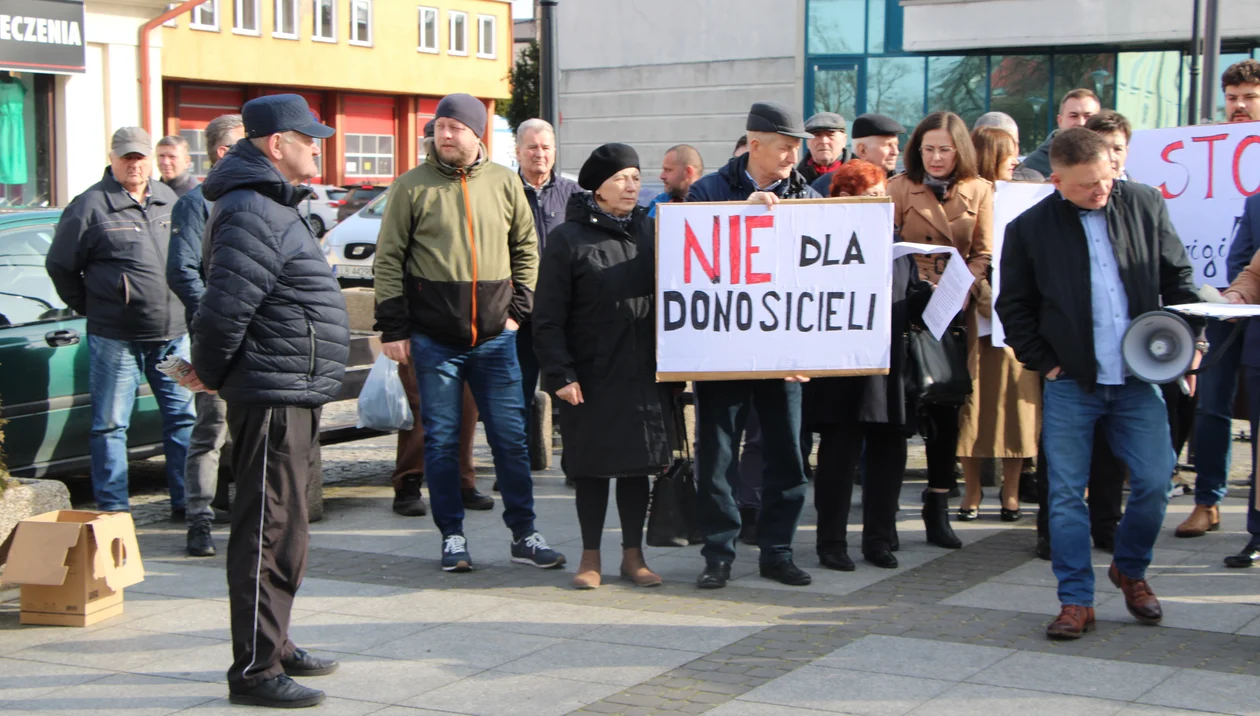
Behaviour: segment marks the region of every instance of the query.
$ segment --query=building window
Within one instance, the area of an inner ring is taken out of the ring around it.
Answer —
[[[357,45],[370,46],[372,42],[372,0],[351,0],[350,39],[350,44]]]
[[[914,127],[924,117],[925,61],[920,57],[904,58],[872,58],[868,60],[866,99],[867,111],[885,115],[893,118],[906,127]]]
[[[808,7],[809,18],[807,52],[812,55],[831,54],[863,54],[865,50],[866,18],[866,8],[867,0],[810,0]]]
[[[496,57],[496,17],[485,15],[478,15],[478,48],[477,55],[480,58],[493,59]]]
[[[394,138],[390,135],[358,134],[345,134],[345,172],[347,177],[369,178],[394,177],[394,153],[393,148]]]
[[[462,56],[467,54],[467,14],[463,12],[450,11],[449,16],[449,33],[450,37],[449,42],[448,54]]]
[[[1020,150],[1024,155],[1033,151],[1048,137],[1048,129],[1057,113],[1057,107],[1050,104],[1050,57],[1042,55],[1024,56],[996,56],[991,57],[990,87],[991,97],[989,110],[1004,112],[1015,119],[1020,129]]]
[[[1131,121],[1134,130],[1174,127],[1180,124],[1179,100],[1180,96],[1179,77],[1181,54],[1175,51],[1132,52],[1119,54],[1117,60],[1116,89],[1116,109]]]
[[[313,20],[312,31],[312,39],[321,42],[336,42],[336,0],[312,0],[312,16]]]
[[[273,37],[284,39],[298,39],[297,26],[299,10],[298,5],[298,0],[275,0],[274,28]]]
[[[193,9],[190,24],[190,28],[194,29],[219,32],[219,0],[206,0],[208,1]]]
[[[5,111],[14,113],[5,119],[16,120],[16,131],[0,133],[0,207],[45,207],[58,205],[53,193],[56,183],[53,151],[56,133],[53,119],[55,75],[23,72],[19,74],[0,73],[0,89],[6,98]],[[21,268],[15,272],[3,272],[6,279],[22,285]],[[0,267],[12,266],[4,258],[0,257]],[[0,290],[23,292],[5,285]],[[15,127],[11,121],[5,129]],[[0,314],[6,314],[1,307]]]
[[[847,63],[814,65],[813,80],[813,108],[811,113],[822,112],[833,112],[847,118],[857,116],[858,86],[858,67],[855,62]]]
[[[935,56],[928,58],[929,91],[927,112],[952,111],[961,116],[970,127],[985,110],[988,85],[988,57],[984,55],[959,57]]]
[[[1115,107],[1115,55],[1111,53],[1102,54],[1056,54],[1053,58],[1054,109],[1056,115],[1063,96],[1073,89],[1080,88],[1092,90],[1099,98],[1102,107]]]
[[[259,0],[235,0],[234,7],[233,32],[237,34],[260,35],[259,9]]]
[[[438,53],[438,10],[430,7],[419,7],[418,50],[422,52]]]
[[[205,145],[205,133],[203,129],[181,129],[179,135],[188,142],[191,161],[190,166],[191,172],[196,176],[204,176],[208,174],[211,164]]]
[[[172,18],[163,23],[163,27],[168,27],[175,28],[178,26],[177,23],[176,18]],[[166,10],[169,11],[174,9],[182,3],[175,2],[171,2],[166,4]]]

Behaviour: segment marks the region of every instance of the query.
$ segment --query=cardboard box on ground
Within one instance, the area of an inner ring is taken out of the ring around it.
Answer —
[[[0,564],[5,564],[4,581],[20,585],[20,624],[87,626],[123,613],[123,589],[143,581],[144,571],[134,525],[131,514],[68,510],[58,510],[22,520],[0,547]]]

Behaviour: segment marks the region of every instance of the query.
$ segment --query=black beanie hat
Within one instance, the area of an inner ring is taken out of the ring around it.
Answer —
[[[580,170],[578,183],[581,188],[593,192],[612,176],[627,168],[640,168],[639,158],[636,151],[627,144],[610,143],[601,146],[593,151]]]
[[[476,135],[479,139],[483,137],[486,129],[488,117],[486,107],[481,101],[470,95],[460,93],[446,96],[439,102],[435,113],[434,120],[441,118],[452,118],[468,126]]]

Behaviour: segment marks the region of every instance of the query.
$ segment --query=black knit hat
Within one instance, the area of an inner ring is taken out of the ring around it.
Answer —
[[[438,104],[434,119],[444,118],[452,118],[466,125],[475,133],[478,138],[482,138],[486,130],[488,116],[486,107],[479,99],[467,94],[458,93],[445,96]]]
[[[580,170],[578,184],[584,189],[593,192],[612,176],[627,168],[640,168],[639,158],[636,151],[627,144],[609,143],[595,149]]]

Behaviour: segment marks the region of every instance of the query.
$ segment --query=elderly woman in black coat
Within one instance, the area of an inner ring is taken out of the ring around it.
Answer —
[[[608,502],[610,480],[615,479],[623,545],[622,576],[641,586],[658,586],[662,580],[644,563],[642,540],[650,489],[649,479],[670,463],[675,436],[671,409],[671,388],[655,382],[654,225],[637,202],[640,185],[638,156],[631,146],[610,143],[595,150],[579,172],[579,185],[588,191],[570,197],[566,222],[551,232],[542,255],[533,315],[535,345],[545,388],[559,397],[560,428],[564,444],[562,467],[567,477],[573,477],[584,551],[573,584],[581,590],[600,586],[600,543]]]
[[[931,293],[932,285],[921,279],[913,256],[903,256],[893,262],[890,374],[855,377],[817,378],[803,386],[803,423],[806,430],[820,434],[815,482],[815,505],[818,516],[816,549],[822,566],[841,571],[854,571],[855,565],[847,553],[847,529],[854,481],[865,459],[862,500],[863,526],[861,548],[864,559],[875,566],[889,569],[899,566],[893,552],[898,549],[895,521],[907,458],[907,438],[918,426],[907,419],[914,416],[914,408],[908,404],[904,384],[907,356],[906,334],[912,321],[919,321]],[[862,160],[854,160],[835,172],[831,196],[884,196],[882,174],[868,169]]]

